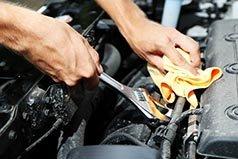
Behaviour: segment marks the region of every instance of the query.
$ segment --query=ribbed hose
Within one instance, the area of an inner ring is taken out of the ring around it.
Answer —
[[[172,116],[172,117],[166,129],[166,133],[165,134],[163,142],[162,140],[161,149],[161,158],[164,159],[170,159],[171,157],[171,146],[173,142],[176,135],[176,133],[178,126],[179,125],[175,124],[176,120],[181,116],[184,106],[186,99],[182,97],[179,97],[177,100]]]

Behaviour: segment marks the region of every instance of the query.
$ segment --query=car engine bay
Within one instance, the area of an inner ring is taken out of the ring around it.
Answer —
[[[135,54],[120,33],[115,24],[105,12],[92,0],[55,0],[46,2],[37,12],[59,19],[65,19],[77,31],[83,35],[98,52],[104,71],[112,77],[129,87],[146,89],[153,98],[155,98],[168,108],[159,111],[165,112],[170,120],[164,121],[157,119],[148,119],[132,104],[116,92],[112,90],[102,83],[94,90],[86,90],[81,83],[73,87],[69,87],[61,83],[56,83],[37,69],[23,58],[4,47],[0,45],[0,158],[5,159],[21,158],[26,159],[37,158],[78,159],[84,158],[95,159],[121,158],[174,159],[195,159],[238,158],[238,130],[236,126],[238,122],[238,36],[238,1],[232,0],[196,0],[185,3],[182,7],[177,28],[178,30],[199,42],[202,60],[202,69],[214,66],[220,67],[223,71],[222,77],[205,90],[195,90],[199,100],[199,109],[189,109],[190,105],[184,98],[178,97],[174,103],[170,104],[164,102],[160,91],[153,82],[147,70],[146,63]],[[136,4],[143,10],[150,19],[160,22],[162,17],[164,0],[135,0]]]

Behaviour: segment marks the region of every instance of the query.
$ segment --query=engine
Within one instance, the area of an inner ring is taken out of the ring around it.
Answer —
[[[136,56],[118,30],[116,26],[109,16],[100,9],[93,0],[84,1],[78,0],[61,0],[59,1],[50,1],[39,7],[34,7],[41,13],[55,18],[66,19],[71,26],[85,37],[98,52],[105,72],[127,86],[135,88],[143,88],[162,105],[166,106],[168,110],[159,109],[167,115],[170,121],[164,121],[157,119],[148,119],[141,111],[119,94],[102,83],[95,90],[87,91],[82,84],[72,88],[65,85],[53,82],[50,78],[40,72],[24,59],[1,45],[0,65],[0,158],[7,159],[21,158],[25,159],[36,158],[79,159],[83,158],[96,159],[137,159],[141,158],[150,159],[197,159],[238,158],[238,132],[236,128],[238,120],[238,90],[237,85],[238,63],[238,22],[237,17],[238,1],[232,0],[203,0],[185,1],[182,7],[177,29],[198,41],[201,47],[202,67],[205,68],[215,66],[220,67],[223,71],[222,77],[205,90],[196,90],[199,99],[199,109],[189,110],[190,104],[183,98],[177,97],[175,103],[171,104],[164,102],[160,91],[153,82],[147,70],[145,61]],[[164,8],[164,1],[150,0],[136,0],[137,5],[144,11],[149,18],[155,21],[161,21]],[[13,67],[17,65],[22,67]]]

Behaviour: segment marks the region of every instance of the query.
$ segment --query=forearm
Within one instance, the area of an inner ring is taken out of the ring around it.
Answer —
[[[146,16],[140,8],[131,0],[96,0],[97,3],[107,12],[117,25],[122,33],[123,34],[130,34],[131,29],[132,30],[136,23],[139,23],[142,19],[146,19]]]
[[[82,36],[67,24],[61,21],[43,15],[25,8],[16,6],[10,4],[4,3],[0,0],[0,44],[1,44],[16,51],[25,57],[28,61],[37,66],[38,69],[47,74],[54,80],[57,82],[62,81],[71,86],[76,84],[81,79],[89,79],[86,85],[91,87],[98,83],[98,75],[102,71],[100,66],[98,53],[88,44]]]
[[[41,31],[42,32],[38,24],[42,21],[42,15],[30,10],[22,7],[16,6],[2,2],[0,2],[0,44],[10,48],[18,52],[19,53],[26,53],[29,48],[32,44],[32,38],[34,38],[40,40],[39,34],[36,34]],[[47,31],[46,33],[45,37],[47,35]]]

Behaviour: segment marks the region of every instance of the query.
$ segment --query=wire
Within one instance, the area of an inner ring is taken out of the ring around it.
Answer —
[[[63,122],[64,121],[60,118],[58,119],[57,119],[55,123],[53,125],[51,129],[46,132],[46,133],[33,143],[25,149],[23,153],[19,156],[18,155],[17,159],[23,158],[21,157],[24,156],[24,154],[28,152],[34,147],[38,144],[40,143],[45,139],[54,131],[59,128],[59,127]]]
[[[161,158],[164,159],[170,159],[171,157],[171,146],[173,142],[176,135],[176,133],[178,126],[175,122],[181,115],[186,101],[186,99],[182,97],[179,97],[177,100],[172,116],[172,118],[165,131],[166,131],[165,135],[164,136],[164,140],[162,141],[161,148]]]
[[[190,115],[198,115],[202,113],[203,111],[203,109],[201,108],[197,108],[199,109],[191,109],[183,112],[180,117],[177,118],[174,123],[177,124],[178,124],[184,119]]]

